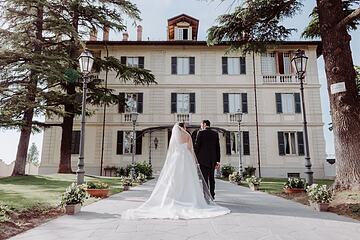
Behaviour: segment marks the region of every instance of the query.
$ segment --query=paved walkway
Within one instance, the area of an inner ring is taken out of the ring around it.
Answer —
[[[330,213],[320,213],[300,204],[260,192],[252,192],[246,188],[237,186],[221,181],[217,181],[217,197],[216,202],[231,209],[233,213],[223,216],[210,219],[184,220],[148,220],[126,221],[121,219],[121,212],[129,208],[134,208],[146,200],[154,187],[155,181],[153,180],[143,185],[134,188],[130,191],[121,193],[90,205],[83,208],[81,213],[75,216],[63,216],[17,236],[12,239],[45,240],[95,239],[104,240],[108,239],[145,240],[226,240],[300,240],[308,239],[315,240],[360,240],[360,222]]]

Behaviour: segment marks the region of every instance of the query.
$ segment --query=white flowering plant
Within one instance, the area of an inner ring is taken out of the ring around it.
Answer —
[[[72,183],[61,196],[61,206],[70,205],[81,204],[81,206],[88,197],[88,195],[83,185],[77,185],[76,183]]]
[[[253,176],[246,178],[246,182],[250,185],[260,185],[261,181],[261,178],[257,178],[257,177],[253,175]]]
[[[290,189],[297,188],[304,189],[306,184],[305,180],[297,177],[291,177],[293,178],[288,178],[287,182],[284,184],[284,188],[286,189]]]
[[[136,179],[137,179],[137,181],[141,182],[145,182],[146,178],[146,175],[142,173],[139,173]]]
[[[233,172],[233,173],[229,175],[229,181],[234,183],[238,183],[241,182],[241,177],[239,173],[237,172]]]
[[[132,186],[133,182],[134,181],[130,178],[132,177],[121,177],[122,183],[123,181],[123,186]]]
[[[311,186],[308,186],[306,190],[310,201],[316,203],[328,203],[332,200],[333,196],[333,191],[325,185],[312,184]]]

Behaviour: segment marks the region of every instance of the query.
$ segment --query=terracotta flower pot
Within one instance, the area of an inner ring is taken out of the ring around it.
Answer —
[[[104,198],[106,198],[107,197],[109,193],[109,189],[87,189],[86,191],[88,192],[91,197]]]
[[[284,192],[290,194],[295,193],[299,193],[304,192],[304,189],[302,188],[284,188]]]
[[[65,205],[65,210],[66,214],[70,215],[74,215],[78,213],[79,211],[80,213],[81,208],[81,204],[72,204],[70,205]]]
[[[325,212],[328,211],[329,203],[319,203],[308,201],[310,202],[310,206],[314,209],[321,212]]]

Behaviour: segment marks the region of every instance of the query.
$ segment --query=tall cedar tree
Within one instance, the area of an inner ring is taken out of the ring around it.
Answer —
[[[25,169],[28,145],[32,127],[38,131],[38,126],[47,126],[47,124],[33,121],[34,112],[46,114],[46,116],[56,115],[65,116],[61,126],[65,126],[65,140],[69,149],[61,147],[65,153],[71,151],[71,143],[67,137],[72,135],[72,121],[74,114],[79,113],[81,103],[75,100],[81,95],[80,89],[81,82],[77,81],[80,75],[77,69],[77,57],[81,50],[81,40],[89,27],[93,28],[105,25],[110,26],[115,29],[124,29],[124,25],[112,24],[106,17],[121,20],[121,14],[115,10],[105,10],[101,4],[96,7],[103,10],[100,20],[90,21],[91,17],[84,15],[79,16],[69,13],[66,7],[78,6],[79,1],[47,1],[36,0],[32,1],[18,0],[1,1],[1,9],[3,13],[5,24],[0,30],[0,40],[2,48],[0,50],[0,66],[1,70],[0,93],[1,102],[0,107],[0,123],[2,127],[21,128],[21,133],[13,175],[25,175]],[[147,84],[154,83],[154,76],[147,70],[127,67],[123,65],[116,58],[110,57],[105,59],[97,59],[95,64],[98,71],[106,69],[115,71],[118,78],[124,81],[130,81],[136,84]],[[102,80],[93,77],[88,86],[89,90],[88,101],[93,104],[109,104],[118,101],[112,90],[102,87]],[[123,12],[130,15],[133,10],[137,19],[139,18],[135,6],[130,3],[122,1],[125,7]],[[67,170],[62,172],[71,172],[70,154],[59,165]],[[82,8],[80,9],[90,15],[95,12],[88,13],[92,8]],[[76,24],[71,20],[73,15],[78,19]],[[118,4],[117,1],[110,1],[114,4]],[[95,6],[97,1],[91,1]],[[85,21],[79,20],[83,18],[88,19]],[[67,126],[71,123],[71,127]]]
[[[317,6],[313,13],[311,21],[303,36],[311,37],[319,35],[322,42],[325,65],[334,131],[336,159],[337,165],[335,187],[339,190],[349,189],[360,190],[360,130],[360,109],[359,98],[356,85],[356,78],[350,46],[351,37],[348,30],[355,29],[359,22],[360,16],[359,0],[344,1],[340,0],[317,0]],[[247,52],[253,51],[260,52],[266,50],[267,45],[273,42],[287,39],[293,30],[285,27],[282,23],[283,18],[291,17],[300,11],[302,6],[302,1],[296,0],[243,0],[231,13],[223,15],[218,18],[218,25],[210,28],[208,34],[208,40],[211,45],[224,41],[231,41],[232,49],[241,49]],[[344,82],[346,86],[346,92],[331,94],[330,89],[331,84]]]

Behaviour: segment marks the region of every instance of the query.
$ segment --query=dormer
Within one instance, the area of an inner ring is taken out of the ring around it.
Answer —
[[[168,19],[168,40],[177,40],[181,41],[192,40],[197,40],[197,36],[199,23],[199,20],[185,14],[182,14],[175,17]]]

